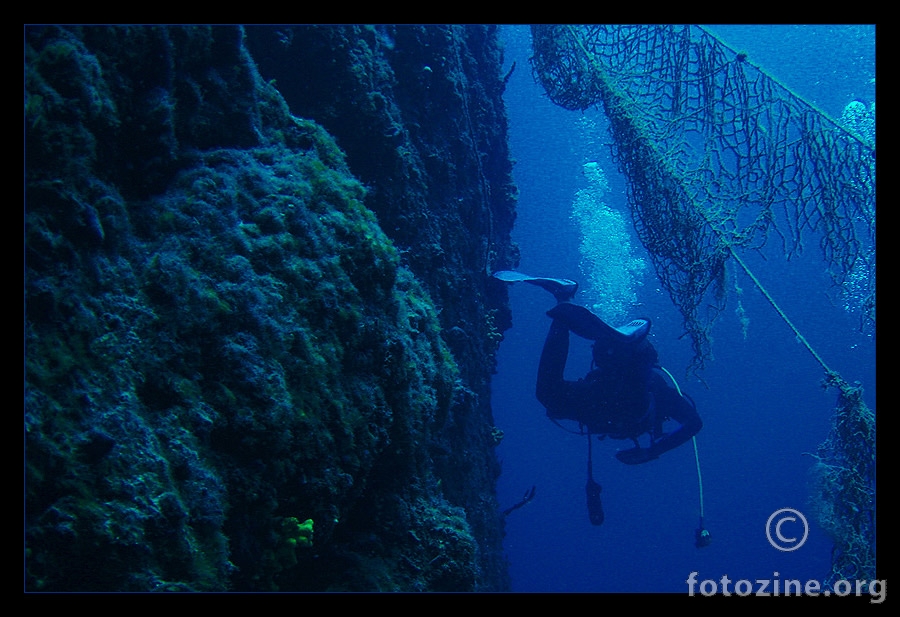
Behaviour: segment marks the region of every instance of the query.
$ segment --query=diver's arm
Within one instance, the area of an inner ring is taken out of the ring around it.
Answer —
[[[679,427],[656,441],[648,448],[642,448],[638,447],[618,452],[615,456],[622,462],[628,464],[640,464],[657,458],[662,454],[683,444],[699,432],[702,427],[702,421],[693,403],[689,399],[674,393],[677,399],[673,399],[667,414],[669,418],[679,423]]]
[[[671,414],[670,418],[681,424],[676,430],[664,436],[656,442],[648,449],[653,456],[651,458],[656,458],[662,454],[681,445],[686,442],[699,432],[702,427],[702,421],[693,405],[687,404],[679,407],[679,412]]]

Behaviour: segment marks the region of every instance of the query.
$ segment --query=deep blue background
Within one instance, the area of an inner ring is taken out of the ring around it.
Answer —
[[[698,519],[698,481],[690,443],[642,467],[621,465],[612,455],[626,443],[605,440],[594,448],[594,477],[602,484],[606,521],[600,528],[589,525],[584,498],[586,439],[553,426],[534,397],[534,378],[553,300],[539,288],[519,284],[510,289],[514,323],[502,342],[493,390],[494,420],[506,433],[499,450],[503,468],[498,490],[502,507],[515,503],[532,484],[538,488],[534,501],[508,516],[505,546],[514,592],[687,592],[686,577],[695,570],[701,579],[823,579],[830,571],[830,539],[813,521],[808,501],[810,457],[827,433],[837,392],[820,388],[823,371],[746,278],[740,280],[751,325],[745,341],[735,316],[733,297],[713,331],[714,359],[701,374],[708,387],[683,375],[692,355],[688,339],[680,339],[682,318],[649,269],[639,293],[634,313],[653,318],[653,340],[663,363],[695,399],[706,426],[698,437],[705,495],[706,523],[714,542],[700,551],[693,546]],[[575,193],[586,186],[581,167],[588,159],[600,162],[611,183],[607,204],[626,213],[624,182],[609,159],[604,117],[594,110],[586,115],[603,127],[592,144],[578,124],[582,114],[555,107],[531,77],[529,29],[505,27],[506,66],[518,63],[506,90],[515,181],[521,190],[514,238],[522,249],[521,272],[581,279],[578,230],[569,218]],[[721,37],[784,84],[836,119],[852,99],[874,100],[875,30],[873,26],[715,26]],[[791,262],[750,260],[751,266],[825,361],[848,381],[862,381],[870,408],[875,406],[875,338],[858,332],[856,318],[834,305],[815,244],[802,258]],[[764,524],[771,513],[788,506],[806,513],[813,525],[806,546],[785,554],[768,545]],[[587,371],[589,347],[574,337],[569,366],[573,380]]]

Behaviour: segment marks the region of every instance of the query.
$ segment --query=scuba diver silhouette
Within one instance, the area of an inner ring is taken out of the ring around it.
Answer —
[[[552,319],[540,358],[535,394],[552,421],[569,420],[578,422],[582,433],[588,435],[588,478],[586,489],[589,517],[593,525],[603,524],[604,516],[600,498],[601,486],[592,478],[591,435],[632,441],[635,447],[617,452],[616,459],[630,465],[646,463],[691,439],[703,426],[692,399],[679,390],[668,385],[656,369],[662,370],[656,350],[647,338],[651,324],[649,319],[639,318],[619,328],[611,327],[586,308],[570,302],[577,290],[577,283],[568,279],[534,277],[511,271],[498,271],[492,276],[504,282],[527,282],[549,291],[557,299],[557,305],[546,314]],[[568,356],[570,332],[593,342],[591,370],[581,379],[569,382],[563,376]],[[664,431],[664,424],[669,419],[680,425],[671,432]],[[638,438],[649,434],[649,446],[641,446]]]

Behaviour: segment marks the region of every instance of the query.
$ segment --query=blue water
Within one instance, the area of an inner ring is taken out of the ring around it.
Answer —
[[[503,508],[520,500],[527,489],[537,486],[534,501],[508,515],[505,545],[514,592],[687,592],[686,577],[696,570],[699,579],[823,579],[830,571],[831,540],[814,522],[808,501],[810,457],[827,433],[837,392],[820,388],[823,371],[757,291],[744,281],[743,303],[751,323],[745,341],[731,301],[713,331],[713,359],[701,374],[706,385],[683,376],[692,356],[689,341],[680,337],[682,319],[650,269],[637,291],[635,314],[650,316],[661,361],[693,397],[706,424],[697,438],[702,469],[706,522],[713,544],[700,550],[693,546],[699,511],[698,477],[690,443],[646,465],[624,466],[613,455],[625,442],[603,441],[594,447],[594,476],[602,485],[606,522],[598,528],[589,524],[585,504],[586,438],[567,433],[550,422],[533,394],[538,359],[549,322],[544,312],[553,306],[552,298],[537,287],[518,284],[511,289],[513,324],[501,345],[493,395],[495,422],[506,434],[498,451],[502,466],[498,497]],[[581,166],[590,159],[599,162],[609,177],[608,205],[627,213],[623,181],[609,160],[605,129],[595,141],[585,138],[584,121],[604,122],[598,112],[569,112],[551,104],[530,73],[530,32],[524,27],[505,27],[506,65],[518,63],[506,90],[515,181],[521,191],[514,239],[521,246],[521,272],[581,279],[578,232],[569,215],[575,194],[586,185]],[[836,119],[850,100],[874,100],[874,26],[731,26],[714,28],[721,37],[791,89]],[[848,381],[862,381],[868,406],[875,408],[875,337],[858,332],[858,321],[830,300],[821,260],[814,246],[799,261],[752,261],[751,266],[825,361]],[[777,552],[766,539],[765,524],[771,513],[790,506],[808,515],[811,527],[806,545],[793,552]],[[568,369],[573,380],[588,370],[589,350],[574,337]]]

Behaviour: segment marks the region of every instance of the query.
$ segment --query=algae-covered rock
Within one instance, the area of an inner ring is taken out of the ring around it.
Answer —
[[[26,29],[26,587],[31,590],[472,590],[484,585],[483,557],[470,520],[495,514],[470,512],[449,501],[436,472],[435,443],[446,449],[448,419],[466,397],[459,362],[446,343],[431,291],[413,274],[367,204],[369,197],[333,138],[317,123],[292,116],[274,85],[261,80],[238,27],[38,27]],[[285,543],[284,520],[315,520],[315,541]]]

